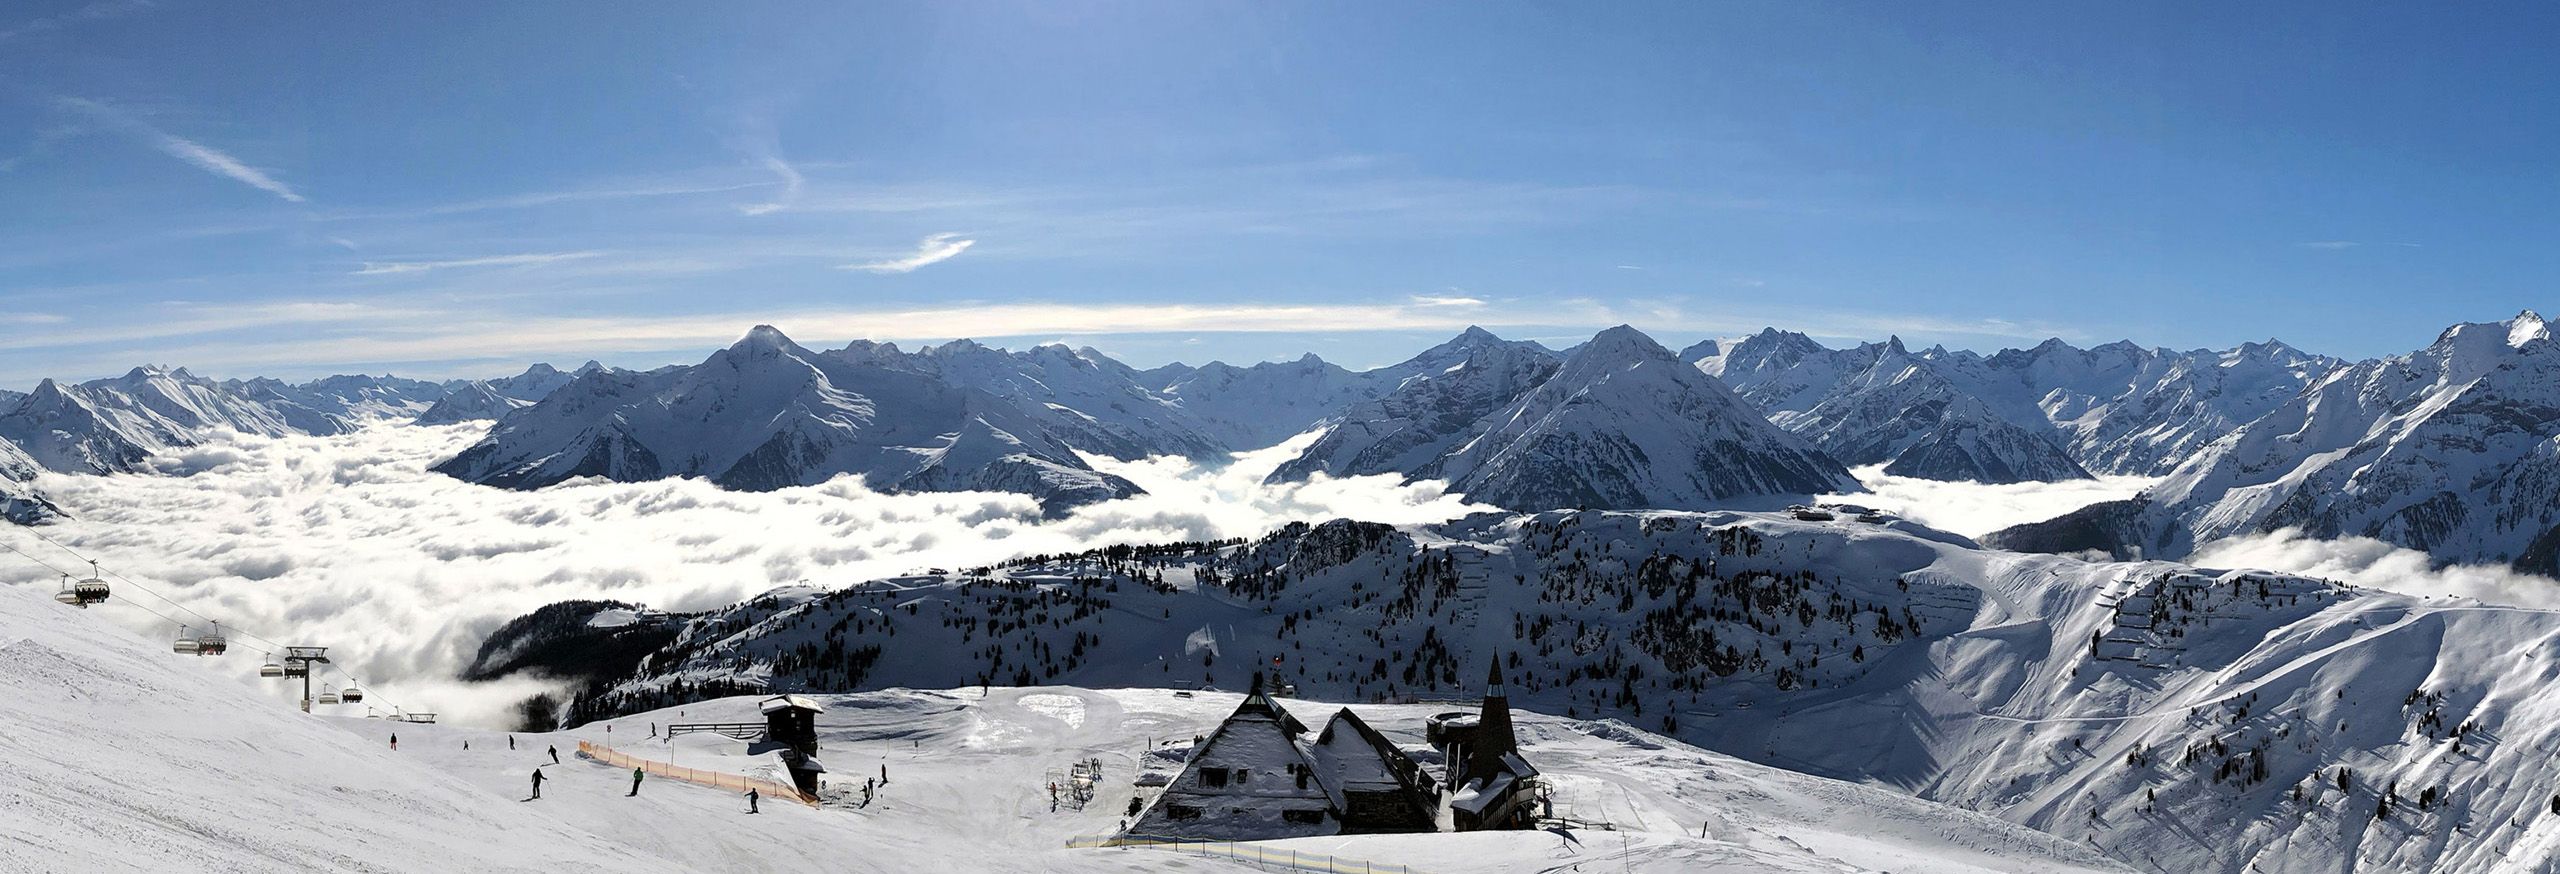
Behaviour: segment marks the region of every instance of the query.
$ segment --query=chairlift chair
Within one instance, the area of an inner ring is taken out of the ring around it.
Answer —
[[[350,685],[343,689],[339,697],[342,702],[350,704],[362,703],[365,699],[365,694],[360,688]]]
[[[70,606],[84,607],[109,600],[110,586],[99,576],[94,560],[90,576],[74,581],[65,573],[63,583],[63,589],[55,596],[57,601]]]
[[[328,691],[323,691],[318,694],[314,703],[326,705],[331,705],[339,703],[339,697],[336,693]]]
[[[219,622],[211,623],[210,629],[197,635],[195,639],[197,654],[201,656],[221,656],[227,652],[227,636],[220,630]]]
[[[172,645],[172,652],[191,655],[199,654],[200,650],[199,644],[196,638],[189,634],[187,626],[181,624]]]
[[[270,661],[259,667],[259,676],[263,678],[282,678],[285,674],[285,668],[280,664]]]

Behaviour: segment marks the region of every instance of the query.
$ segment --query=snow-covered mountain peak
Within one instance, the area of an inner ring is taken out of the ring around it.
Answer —
[[[2527,309],[2506,323],[2509,327],[2508,346],[2521,348],[2530,343],[2545,341],[2551,337],[2551,332],[2545,320],[2531,309]]]
[[[755,326],[727,349],[734,351],[779,353],[789,351],[805,352],[799,345],[777,328],[771,325],[760,324]]]
[[[1602,331],[1581,346],[1567,359],[1566,368],[1571,371],[1631,366],[1651,362],[1681,363],[1675,354],[1632,326],[1622,324]]]

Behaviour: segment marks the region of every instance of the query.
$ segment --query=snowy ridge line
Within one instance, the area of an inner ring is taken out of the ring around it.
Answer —
[[[1423,871],[1401,864],[1383,866],[1364,860],[1287,850],[1276,850],[1249,843],[1185,841],[1171,838],[1123,837],[1104,835],[1082,835],[1070,839],[1066,844],[1069,849],[1137,847],[1167,850],[1180,853],[1239,860],[1296,871],[1327,872],[1331,874],[1428,874]]]
[[[206,615],[89,558],[33,528],[21,526],[22,530],[82,561],[90,563],[95,571],[102,572],[124,583],[133,590],[147,594],[172,607],[195,617],[208,626],[223,629],[230,635],[263,645],[269,659],[290,648],[274,641],[248,632],[237,626],[226,626]],[[374,687],[336,668],[333,662],[320,662],[318,670],[325,676],[336,677],[346,685],[361,689],[396,715],[408,712],[374,692]],[[128,598],[105,602],[129,605],[182,628],[191,624]],[[0,547],[66,577],[73,574],[9,544],[0,542]],[[375,709],[368,703],[368,713]]]
[[[578,744],[578,757],[617,768],[632,767],[644,772],[713,788],[746,790],[751,789],[766,797],[776,797],[796,800],[813,808],[817,806],[817,799],[791,787],[771,781],[728,772],[712,771],[676,766],[669,763],[643,759],[616,751],[609,747],[582,740]]]

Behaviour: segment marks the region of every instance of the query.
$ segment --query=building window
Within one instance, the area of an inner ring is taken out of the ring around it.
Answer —
[[[1290,809],[1283,812],[1284,821],[1297,824],[1321,824],[1325,818],[1325,812],[1320,810]]]
[[[1167,817],[1172,820],[1194,820],[1199,818],[1203,812],[1198,808],[1183,805],[1169,804],[1164,806]]]
[[[1199,782],[1203,787],[1217,788],[1226,786],[1228,782],[1228,770],[1223,768],[1202,768],[1199,777]]]

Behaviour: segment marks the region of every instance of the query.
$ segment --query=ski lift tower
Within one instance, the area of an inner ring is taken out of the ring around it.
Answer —
[[[301,678],[303,686],[301,707],[306,714],[310,712],[313,700],[310,682],[311,665],[315,663],[324,664],[330,663],[330,659],[325,656],[327,647],[315,647],[289,646],[284,659],[284,676],[288,678],[297,677]]]

